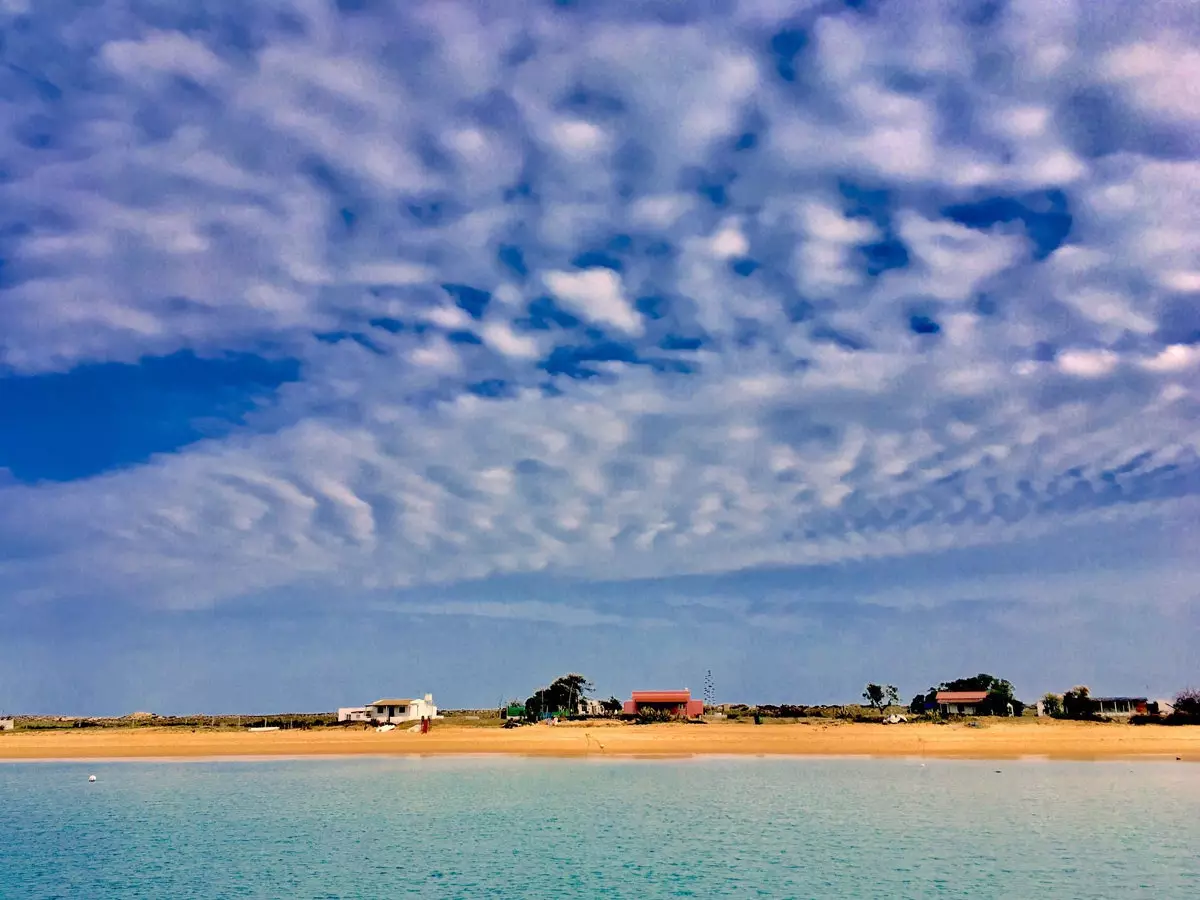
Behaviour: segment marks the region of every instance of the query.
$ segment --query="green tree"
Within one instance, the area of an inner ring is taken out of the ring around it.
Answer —
[[[544,715],[561,713],[576,714],[580,702],[588,697],[588,692],[594,689],[594,685],[583,675],[576,673],[572,673],[558,677],[547,687],[540,689],[526,701],[526,718],[539,719]]]
[[[975,676],[941,683],[937,690],[943,691],[966,692],[991,691],[993,684],[1000,680],[984,672]]]
[[[1043,708],[1047,716],[1056,717],[1061,716],[1063,711],[1062,700],[1062,696],[1052,693],[1046,693],[1042,699]]]
[[[928,707],[927,704],[933,703],[929,699],[926,694],[918,693],[911,701],[908,708],[910,713],[914,715],[920,715],[925,713]]]
[[[1072,719],[1085,719],[1093,717],[1095,713],[1095,703],[1090,697],[1090,689],[1084,685],[1078,685],[1062,694],[1062,708],[1064,717]]]
[[[1174,708],[1177,715],[1184,716],[1200,721],[1200,690],[1193,688],[1188,688],[1179,692],[1174,701]]]
[[[989,710],[993,715],[1007,715],[1010,705],[1015,715],[1019,715],[1023,709],[1023,704],[1016,700],[1011,682],[1003,679],[993,679],[992,683],[988,689],[988,697],[986,703]]]
[[[614,696],[607,700],[603,701],[601,705],[605,712],[611,715],[615,715],[622,712],[624,705],[619,699]]]
[[[877,709],[882,716],[888,706],[898,703],[898,689],[893,685],[881,685],[873,683],[868,683],[862,695],[872,707]]]

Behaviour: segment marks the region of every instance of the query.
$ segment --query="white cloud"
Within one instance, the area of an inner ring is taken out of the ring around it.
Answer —
[[[856,285],[861,282],[861,270],[854,259],[854,245],[869,242],[878,236],[877,230],[868,220],[848,218],[828,204],[819,200],[805,200],[800,203],[798,212],[805,239],[796,251],[793,265],[798,284],[804,290],[824,295],[831,291]]]
[[[1062,353],[1057,360],[1059,368],[1067,374],[1085,378],[1094,378],[1109,374],[1118,364],[1119,358],[1115,353],[1105,350],[1070,350]]]
[[[1161,281],[1163,286],[1171,290],[1187,293],[1200,293],[1200,271],[1174,271],[1163,273]]]
[[[587,157],[595,153],[603,151],[608,144],[603,130],[592,123],[581,120],[565,120],[555,123],[552,129],[552,138],[559,150],[571,157]]]
[[[1156,372],[1177,372],[1192,368],[1200,363],[1200,347],[1176,344],[1166,347],[1159,353],[1143,362],[1143,367]]]
[[[1102,63],[1103,71],[1114,81],[1127,85],[1137,102],[1147,109],[1164,116],[1200,120],[1200,51],[1168,35],[1152,42],[1137,42],[1120,47],[1107,54]]]
[[[486,323],[482,328],[481,333],[484,340],[498,352],[506,356],[528,359],[533,359],[539,357],[540,349],[537,341],[531,337],[517,334],[505,322],[496,321]]]
[[[638,198],[630,207],[630,218],[636,225],[661,229],[670,228],[682,216],[694,207],[696,202],[693,197],[680,194],[666,194]]]
[[[472,320],[468,313],[457,306],[439,305],[430,308],[425,312],[425,316],[430,322],[448,330],[463,329],[471,326]]]
[[[711,251],[718,259],[730,259],[745,256],[749,251],[749,243],[735,221],[724,224],[720,230],[713,235],[710,242]]]
[[[542,274],[543,281],[551,292],[573,309],[591,321],[610,324],[629,334],[638,335],[642,333],[642,322],[625,295],[620,274],[610,269],[597,267],[574,272],[562,271],[550,271]]]
[[[419,265],[397,262],[377,262],[357,264],[350,274],[350,280],[363,284],[386,285],[407,285],[423,283],[432,280],[432,272],[428,267]]]
[[[113,41],[102,48],[101,55],[106,64],[119,74],[134,78],[141,76],[184,75],[203,82],[225,74],[226,68],[219,58],[201,43],[190,39],[179,33],[157,31],[140,40]]]

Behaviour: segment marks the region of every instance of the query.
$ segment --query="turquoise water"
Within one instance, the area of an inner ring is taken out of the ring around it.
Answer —
[[[564,898],[756,897],[1200,898],[1200,767],[1187,764],[918,762],[857,760],[738,760],[589,762],[536,760],[398,759],[264,762],[0,764],[0,897],[27,900],[50,898]]]

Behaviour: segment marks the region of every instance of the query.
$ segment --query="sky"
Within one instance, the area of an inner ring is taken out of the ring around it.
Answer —
[[[937,682],[985,671],[1010,679],[1025,699],[1085,682],[1096,693],[1165,696],[1200,680],[1200,12],[1194,2],[668,0],[486,3],[449,0],[0,0],[0,710],[86,715],[327,709],[431,692],[442,707],[486,707],[581,670],[603,697],[641,688],[705,687],[727,702],[852,702],[868,680],[896,684],[905,699]]]

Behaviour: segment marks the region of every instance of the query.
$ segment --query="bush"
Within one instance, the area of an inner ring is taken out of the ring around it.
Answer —
[[[757,713],[763,717],[780,718],[804,718],[807,714],[807,707],[792,704],[776,705],[764,704],[759,705],[754,708]]]
[[[1200,721],[1200,689],[1189,688],[1182,691],[1175,697],[1174,708],[1176,714],[1194,718]]]
[[[1200,716],[1193,716],[1176,712],[1165,716],[1159,715],[1135,715],[1129,718],[1130,724],[1139,725],[1156,724],[1169,726],[1192,725],[1200,725]]]
[[[638,712],[635,718],[636,724],[646,724],[661,723],[677,721],[679,717],[674,716],[665,710],[649,709],[643,709]]]

